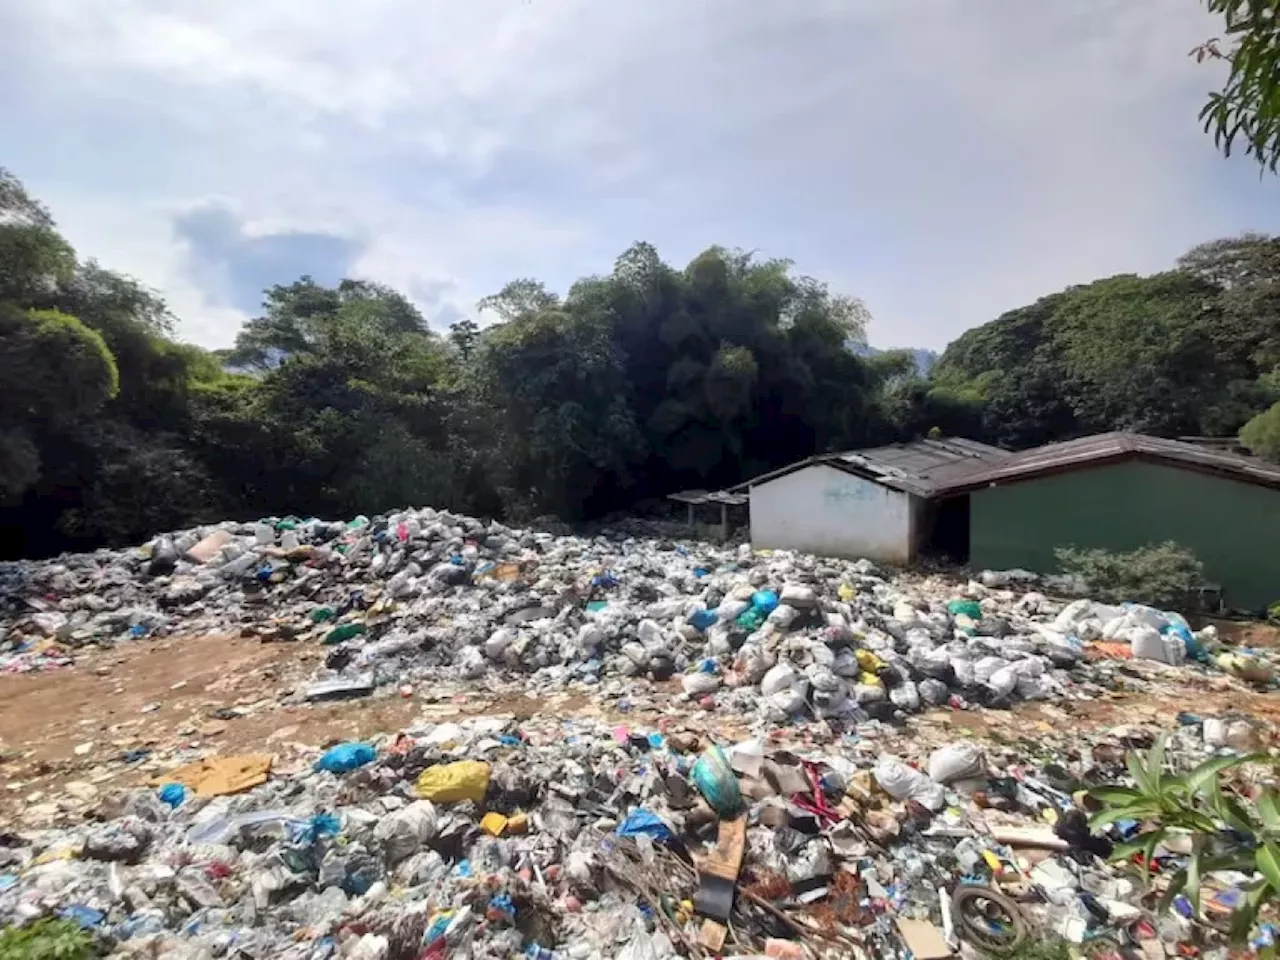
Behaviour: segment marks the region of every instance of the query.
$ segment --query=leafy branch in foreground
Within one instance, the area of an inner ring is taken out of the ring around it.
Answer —
[[[1194,49],[1191,54],[1199,61],[1220,60],[1229,63],[1230,71],[1222,89],[1211,94],[1200,115],[1206,131],[1213,134],[1216,146],[1228,157],[1237,142],[1243,142],[1245,155],[1253,156],[1263,168],[1275,172],[1280,161],[1280,0],[1206,0],[1209,12],[1222,15],[1225,22],[1225,37],[1212,39]]]
[[[1264,790],[1254,802],[1240,799],[1223,787],[1221,775],[1244,764],[1269,759],[1266,754],[1214,756],[1183,775],[1165,771],[1165,740],[1159,739],[1144,758],[1133,752],[1125,759],[1135,787],[1111,786],[1092,789],[1089,794],[1103,806],[1089,819],[1094,830],[1128,819],[1142,824],[1141,832],[1113,850],[1112,861],[1130,860],[1140,854],[1145,879],[1149,879],[1152,860],[1158,847],[1179,837],[1190,838],[1191,850],[1184,865],[1170,876],[1157,910],[1165,913],[1180,894],[1187,898],[1195,915],[1201,917],[1201,890],[1207,876],[1217,871],[1236,871],[1250,877],[1242,886],[1243,899],[1233,916],[1229,932],[1233,944],[1246,941],[1262,908],[1280,901],[1280,796],[1272,789]]]

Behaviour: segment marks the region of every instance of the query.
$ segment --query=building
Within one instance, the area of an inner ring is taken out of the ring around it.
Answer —
[[[852,452],[819,455],[773,471],[725,491],[730,496],[748,495],[752,546],[758,549],[791,549],[830,556],[861,557],[903,565],[912,562],[935,533],[934,477],[1002,462],[1010,454],[995,447],[963,439],[926,440]]]
[[[1056,572],[1055,548],[1066,546],[1124,551],[1171,540],[1193,551],[1205,568],[1206,578],[1220,587],[1227,606],[1257,612],[1280,598],[1280,467],[1252,458],[1197,444],[1127,433],[1108,433],[1036,448],[984,465],[955,468],[933,478],[933,495],[939,499],[939,525],[968,526],[968,563],[979,570],[1020,568],[1038,572]]]

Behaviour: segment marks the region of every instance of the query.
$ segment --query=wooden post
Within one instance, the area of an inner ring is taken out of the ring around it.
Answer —
[[[694,504],[690,502],[687,505],[687,510],[688,526],[691,532],[694,530],[695,524]]]
[[[721,503],[721,534],[722,540],[727,541],[729,533],[728,509],[727,504]]]

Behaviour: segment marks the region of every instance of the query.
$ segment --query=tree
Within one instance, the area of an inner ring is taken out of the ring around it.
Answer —
[[[1239,435],[1240,442],[1254,454],[1280,463],[1280,401],[1263,412],[1250,419],[1241,429]]]
[[[349,320],[389,333],[425,333],[428,328],[424,317],[407,298],[386,286],[368,281],[344,279],[334,288],[323,287],[307,275],[294,283],[275,286],[266,292],[263,315],[252,320],[241,330],[228,360],[232,366],[261,371],[273,368],[286,357],[315,348],[327,335],[326,331],[338,320]]]
[[[448,338],[462,363],[468,363],[473,359],[480,337],[480,328],[474,321],[467,319],[451,324]]]
[[[21,182],[4,168],[0,166],[0,302],[12,302],[27,307],[52,307],[51,298],[57,287],[69,277],[75,266],[74,251],[56,231],[49,210],[29,196]]]
[[[496,313],[502,320],[507,322],[533,315],[558,306],[558,297],[546,290],[545,285],[540,281],[527,278],[523,278],[508,282],[498,293],[482,298],[477,305],[481,311],[487,310]]]
[[[78,422],[97,413],[118,390],[119,381],[115,360],[100,335],[84,326],[78,319],[52,310],[25,311],[15,305],[0,303],[0,459],[5,465],[0,473],[0,499],[12,498],[34,484],[40,475],[47,438],[73,428]]]
[[[1248,418],[1277,399],[1262,378],[1276,363],[1280,310],[1269,306],[1280,263],[1269,238],[1246,237],[1197,247],[1180,260],[1180,269],[1147,277],[1123,275],[1072,288],[1010,312],[988,324],[966,332],[948,347],[932,372],[932,383],[981,406],[982,437],[1016,449],[1106,430],[1131,430],[1165,436],[1188,434],[1233,435]]]
[[[593,499],[630,484],[630,468],[643,452],[643,439],[624,391],[618,389],[623,380],[623,366],[611,340],[609,328],[597,318],[578,316],[562,310],[549,309],[524,315],[497,328],[485,344],[479,373],[503,415],[502,433],[516,498],[529,497],[528,506],[574,519],[586,514]]]
[[[1206,0],[1209,12],[1223,16],[1224,36],[1210,40],[1191,51],[1198,61],[1225,61],[1230,70],[1222,89],[1211,94],[1200,115],[1206,131],[1213,134],[1216,146],[1228,156],[1237,145],[1243,144],[1245,154],[1254,158],[1263,169],[1275,172],[1280,160],[1280,39],[1280,0]]]

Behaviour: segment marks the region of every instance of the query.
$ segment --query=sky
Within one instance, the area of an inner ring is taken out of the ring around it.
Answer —
[[[385,281],[411,296],[437,329],[476,313],[476,301],[515,277],[536,277],[562,293],[580,276],[603,273],[630,243],[646,239],[678,267],[712,243],[792,259],[797,269],[867,303],[872,345],[940,348],[966,329],[1066,286],[1117,273],[1158,271],[1195,243],[1248,230],[1280,233],[1280,183],[1243,158],[1222,159],[1196,117],[1219,73],[1187,56],[1217,25],[1197,0],[648,0],[111,0],[41,0],[0,5],[0,160],[49,206],[76,249],[161,291],[178,317],[180,337],[210,347],[228,346],[269,285],[308,273],[327,283],[349,275]]]

